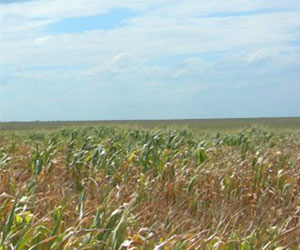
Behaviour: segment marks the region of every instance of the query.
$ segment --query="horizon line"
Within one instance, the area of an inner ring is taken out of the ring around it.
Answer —
[[[208,118],[178,118],[152,119],[113,119],[93,120],[95,119],[89,120],[22,120],[0,121],[0,123],[24,123],[53,122],[128,122],[135,121],[133,122],[139,121],[143,122],[143,121],[147,122],[148,121],[182,121],[191,120],[189,121],[196,120],[224,120],[245,119],[270,119],[291,118],[300,118],[300,114],[299,116],[271,116],[251,117],[230,117],[222,118],[218,117]]]

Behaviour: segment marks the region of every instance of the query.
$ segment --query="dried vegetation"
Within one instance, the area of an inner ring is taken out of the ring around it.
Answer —
[[[122,128],[104,126],[96,127],[47,131],[8,132],[1,135],[0,161],[0,249],[192,249],[300,249],[300,137],[298,132],[272,132],[266,129],[254,128],[228,134],[202,135],[196,131],[179,129],[163,129],[165,130]]]

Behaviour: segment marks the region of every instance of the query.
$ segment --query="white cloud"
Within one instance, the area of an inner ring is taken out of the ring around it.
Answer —
[[[2,52],[2,62],[6,64],[20,64],[25,63],[35,65],[52,65],[63,64],[70,65],[74,64],[93,65],[101,63],[125,51],[138,58],[156,58],[175,55],[222,51],[238,50],[269,49],[280,47],[290,48],[287,42],[299,40],[298,30],[300,25],[300,13],[293,11],[246,16],[203,18],[193,18],[182,20],[160,16],[145,16],[134,18],[124,27],[112,30],[100,31],[96,30],[81,33],[53,35],[48,39],[48,35],[42,36],[38,33],[29,38],[5,41],[1,43]],[[40,42],[44,46],[33,46]]]
[[[121,53],[115,56],[110,63],[109,66],[108,66],[111,71],[116,72],[122,71],[125,67],[126,68],[130,67],[134,63],[133,60],[132,56],[128,53],[124,52],[126,53]]]
[[[0,12],[9,15],[21,15],[28,18],[64,18],[85,16],[98,14],[105,13],[114,8],[128,8],[136,10],[142,10],[153,4],[151,1],[135,0],[124,0],[126,1],[117,0],[113,1],[105,0],[100,1],[96,0],[50,0],[52,1],[44,0],[37,1],[32,1],[9,4],[10,5],[0,4]]]
[[[165,12],[164,8],[160,9],[160,12],[156,12],[160,15],[175,17],[182,16],[180,17],[203,16],[208,16],[214,14],[222,14],[226,16],[241,12],[245,14],[248,12],[263,11],[273,9],[295,9],[295,6],[299,6],[296,8],[300,9],[299,4],[299,0],[289,0],[285,1],[277,0],[251,0],[253,1],[245,0],[234,0],[226,1],[226,3],[222,3],[218,0],[209,0],[211,1],[201,0],[197,1],[193,0],[187,0],[183,1],[179,0],[174,0],[168,7],[169,12]]]
[[[37,1],[16,2],[11,4],[0,4],[0,29],[1,33],[10,34],[16,32],[32,30],[50,25],[63,19],[70,18],[94,15],[105,14],[114,9],[119,8],[125,8],[137,11],[141,11],[147,9],[148,7],[157,5],[160,2],[141,0],[116,0],[112,1],[108,0],[64,0],[41,0]],[[159,0],[162,3],[166,0]]]
[[[45,37],[40,37],[35,40],[35,44],[40,45],[45,45],[46,44],[51,40],[51,36],[43,36]]]
[[[196,75],[198,76],[204,73],[211,68],[211,63],[209,63],[200,58],[200,57],[193,56],[185,59],[182,66],[177,69],[174,74],[175,79],[176,78],[181,77],[195,77]]]
[[[60,0],[46,1],[42,0],[1,6],[0,12],[4,13],[5,19],[1,29],[5,31],[7,36],[0,41],[1,51],[1,60],[0,64],[13,67],[25,64],[28,70],[16,76],[20,79],[31,79],[37,81],[72,81],[81,83],[90,82],[106,87],[125,85],[135,86],[139,83],[140,87],[154,92],[158,85],[166,92],[171,89],[178,94],[180,92],[190,93],[204,90],[206,86],[219,86],[225,82],[245,86],[245,78],[253,78],[252,74],[261,77],[270,76],[275,67],[280,71],[293,65],[299,65],[299,51],[289,44],[290,41],[299,41],[300,14],[296,7],[296,1],[232,0],[222,4],[218,1],[191,1],[154,1],[122,0],[114,1],[82,0],[74,1]],[[96,30],[72,34],[49,34],[36,28],[56,22],[64,18],[84,16],[105,13],[117,7],[129,8],[140,12],[140,14],[127,20],[124,27],[110,30]],[[162,65],[162,58],[183,56],[174,66]],[[60,72],[40,70],[39,72],[30,68],[49,67],[68,67]],[[221,55],[208,62],[203,54],[208,55],[212,53],[220,53]],[[258,67],[253,64],[266,60],[264,65]],[[269,8],[278,9],[275,11],[262,11]],[[235,12],[242,12],[238,16]]]
[[[112,1],[108,0],[75,0],[40,0],[38,1],[16,2],[12,4],[0,4],[0,13],[12,16],[23,16],[29,18],[66,18],[92,15],[105,13],[114,8],[127,8],[139,11],[143,10],[144,11],[161,14],[164,16],[189,15],[187,16],[200,15],[208,15],[214,13],[231,12],[244,12],[268,9],[273,8],[295,9],[295,6],[299,5],[299,0],[289,0],[285,1],[279,0],[251,0],[232,0],[228,1],[224,4],[217,0],[208,1],[204,0],[194,1],[196,0],[188,0],[184,1],[178,0],[174,0],[170,1],[166,0],[116,0]]]

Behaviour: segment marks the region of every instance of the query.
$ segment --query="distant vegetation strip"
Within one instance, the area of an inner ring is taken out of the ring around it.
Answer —
[[[217,130],[227,129],[227,130],[248,128],[252,126],[264,126],[276,129],[300,129],[300,117],[283,117],[279,118],[243,118],[221,119],[189,119],[167,120],[123,120],[91,121],[53,121],[17,122],[0,122],[0,130],[15,130],[38,129],[51,129],[67,127],[105,125],[114,126],[127,126],[125,125],[136,126],[143,128],[165,127],[172,126],[186,126],[192,128],[208,130],[210,129]]]

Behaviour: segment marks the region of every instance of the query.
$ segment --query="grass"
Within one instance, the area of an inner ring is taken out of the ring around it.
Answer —
[[[162,249],[300,249],[300,134],[298,129],[286,129],[282,130],[256,127],[239,130],[205,133],[192,127],[182,128],[153,128],[122,126],[112,125],[56,128],[52,130],[13,130],[1,132],[0,163],[0,249]]]

